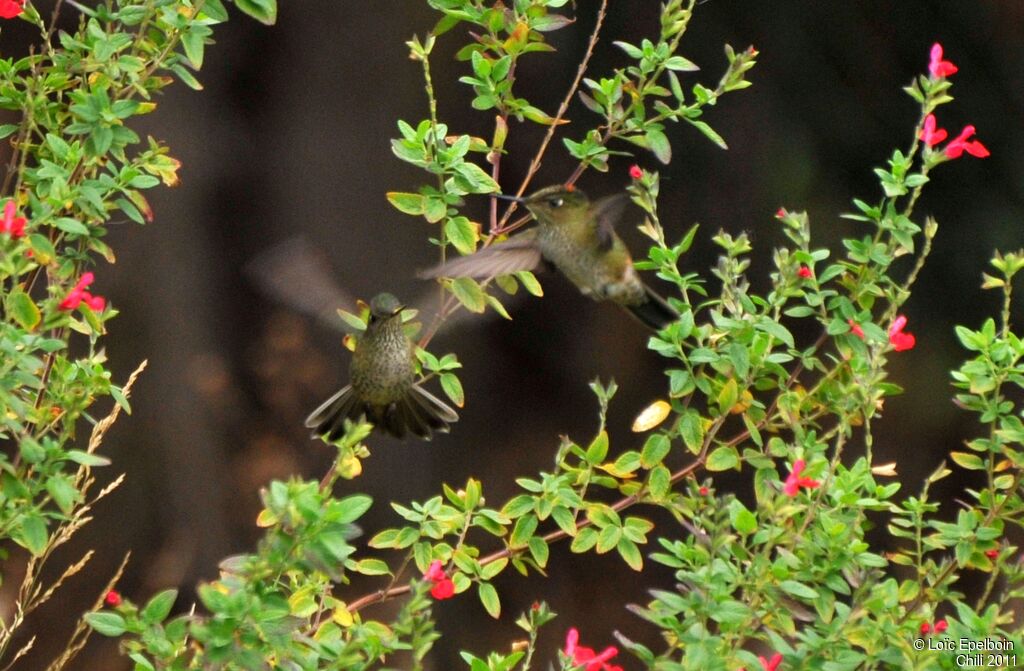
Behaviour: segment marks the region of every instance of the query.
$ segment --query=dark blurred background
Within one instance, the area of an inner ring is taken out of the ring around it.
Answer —
[[[123,381],[142,358],[151,363],[133,392],[134,414],[118,421],[104,447],[127,482],[96,509],[96,517],[66,557],[93,546],[99,554],[28,627],[44,635],[22,667],[36,668],[49,658],[127,550],[134,554],[119,589],[138,601],[167,586],[182,589],[179,608],[188,607],[197,581],[216,577],[219,559],[254,547],[260,488],[273,478],[320,478],[330,464],[331,451],[308,437],[301,420],[346,377],[348,358],[339,337],[260,294],[242,272],[248,260],[275,243],[300,234],[329,255],[337,281],[358,298],[385,289],[410,298],[424,289],[413,273],[433,263],[432,226],[391,209],[384,192],[416,189],[427,176],[393,158],[388,147],[399,118],[415,123],[427,115],[419,65],[408,60],[404,40],[427,31],[437,18],[422,2],[283,2],[278,26],[268,28],[236,15],[218,30],[201,77],[205,92],[174,86],[142,129],[167,142],[183,164],[181,186],[151,194],[157,221],[144,229],[127,223],[110,230],[118,264],[98,269],[95,287],[121,311],[106,342],[116,378]],[[980,274],[994,250],[1024,246],[1021,156],[1024,139],[1024,4],[1003,2],[857,1],[842,3],[709,1],[699,6],[681,52],[704,68],[696,79],[713,86],[724,67],[723,43],[761,51],[750,89],[727,96],[705,116],[731,146],[722,152],[687,125],[669,128],[676,160],[662,171],[662,220],[673,238],[698,221],[703,228],[688,262],[704,272],[717,255],[708,238],[719,229],[751,234],[758,258],[751,275],[756,287],[765,288],[771,248],[782,240],[772,216],[779,206],[810,212],[817,241],[837,249],[840,238],[863,233],[858,224],[838,218],[854,197],[876,201],[880,192],[872,172],[897,147],[907,147],[918,110],[900,88],[926,68],[930,44],[939,40],[961,71],[953,77],[956,102],[941,109],[940,124],[953,134],[972,123],[993,157],[961,159],[936,171],[916,212],[935,215],[941,224],[934,254],[905,310],[919,346],[892,358],[892,376],[907,392],[887,402],[874,445],[879,461],[897,460],[905,491],[915,491],[948,451],[976,431],[970,417],[953,407],[947,371],[960,359],[952,324],[976,325],[997,311],[997,295],[980,291]],[[548,276],[543,299],[514,303],[515,321],[467,319],[434,340],[433,350],[458,352],[468,402],[453,433],[427,444],[374,437],[363,478],[338,486],[338,494],[366,491],[379,503],[364,521],[368,531],[396,523],[386,502],[423,499],[472,475],[483,480],[491,504],[511,495],[515,477],[550,468],[559,433],[588,441],[596,425],[596,404],[586,382],[614,377],[621,387],[608,418],[615,451],[641,443],[627,428],[638,410],[665,391],[661,359],[645,349],[646,333],[615,307],[586,301],[560,277]],[[643,640],[645,627],[621,605],[645,600],[645,589],[672,584],[664,571],[638,581],[616,556],[576,557],[561,547],[553,551],[547,579],[502,578],[503,618],[492,623],[474,596],[455,599],[436,609],[442,633],[430,669],[462,668],[456,651],[501,648],[519,635],[511,620],[535,599],[546,599],[560,615],[542,643],[553,651],[570,625],[580,626],[587,645],[604,646],[616,629]],[[577,24],[550,36],[559,53],[527,57],[517,74],[521,93],[552,113],[574,74],[599,3],[580,0]],[[456,80],[467,68],[452,57],[465,31],[445,34],[433,60],[441,114],[452,130],[489,137],[493,114],[470,112],[471,90]],[[658,2],[622,0],[613,5],[589,74],[596,77],[625,62],[613,39],[636,42],[657,31]],[[513,124],[503,186],[516,188],[542,130]],[[579,186],[598,196],[624,187],[631,158],[620,158],[606,176],[588,171]],[[128,669],[111,641],[95,637],[76,668]],[[557,143],[534,184],[564,180],[573,166]],[[578,138],[593,118],[577,104],[565,133]],[[27,26],[5,27],[5,50],[32,36]],[[719,478],[720,487],[750,494],[743,480]],[[961,484],[949,480],[938,493],[949,497]],[[0,595],[8,604],[14,582],[7,579]],[[484,199],[468,207],[483,222]],[[658,169],[651,156],[640,155],[639,164]],[[624,225],[636,251],[643,241]]]

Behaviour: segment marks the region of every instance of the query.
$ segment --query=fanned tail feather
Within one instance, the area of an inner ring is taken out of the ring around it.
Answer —
[[[346,419],[357,421],[364,416],[381,430],[401,439],[408,433],[429,441],[433,432],[448,432],[450,424],[458,421],[458,415],[452,408],[429,392],[414,384],[402,398],[385,406],[373,406],[363,403],[349,385],[330,397],[307,418],[305,424],[316,435],[331,441],[337,440],[344,435],[344,424]]]

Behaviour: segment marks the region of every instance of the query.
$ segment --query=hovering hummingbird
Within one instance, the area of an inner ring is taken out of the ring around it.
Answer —
[[[459,258],[426,272],[425,277],[471,277],[481,279],[537,268],[543,260],[553,265],[584,294],[598,301],[607,300],[622,306],[649,328],[658,330],[678,319],[679,315],[665,300],[642,282],[624,243],[613,229],[627,202],[625,193],[591,202],[581,190],[556,184],[540,190],[524,198],[505,196],[499,197],[523,204],[538,223],[537,227],[464,257]]]
[[[350,383],[325,401],[305,421],[306,427],[313,429],[315,434],[332,441],[343,436],[345,419],[356,420],[363,416],[380,429],[398,438],[411,434],[426,440],[430,439],[433,431],[447,432],[450,424],[458,421],[458,415],[452,408],[415,382],[415,345],[405,333],[401,314],[404,307],[393,294],[380,293],[371,300],[369,321],[364,333],[357,339],[350,366]]]

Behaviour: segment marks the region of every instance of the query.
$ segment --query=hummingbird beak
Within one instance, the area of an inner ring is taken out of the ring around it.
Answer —
[[[492,197],[503,200],[524,204],[526,203],[526,199],[522,197],[502,194],[490,194]]]

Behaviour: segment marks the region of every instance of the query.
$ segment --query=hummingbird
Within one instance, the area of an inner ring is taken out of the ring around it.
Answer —
[[[391,293],[380,293],[371,300],[369,320],[365,330],[357,339],[350,365],[350,383],[322,403],[305,421],[305,426],[328,440],[336,440],[344,434],[345,419],[357,420],[364,417],[378,428],[398,438],[411,434],[428,441],[433,431],[448,432],[450,424],[458,420],[457,412],[416,382],[415,345],[404,330],[402,312],[405,306]]]
[[[526,197],[498,196],[524,205],[537,222],[537,227],[485,248],[473,254],[456,259],[424,273],[424,277],[470,277],[481,279],[537,268],[543,260],[552,265],[574,284],[583,294],[597,301],[607,300],[622,306],[647,327],[658,330],[677,320],[680,314],[640,279],[626,245],[613,229],[628,200],[624,193],[591,202],[583,191],[570,186],[554,185],[540,190]]]

